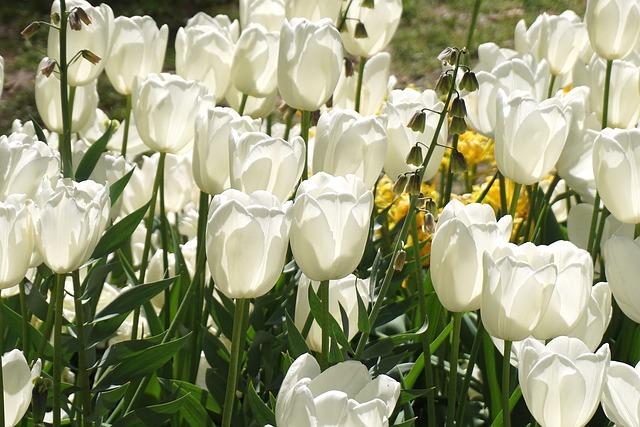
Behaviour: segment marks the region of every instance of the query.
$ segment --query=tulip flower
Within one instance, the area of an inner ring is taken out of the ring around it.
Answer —
[[[230,181],[233,188],[249,193],[259,190],[266,190],[275,196],[282,202],[286,201],[294,191],[303,173],[306,152],[304,141],[301,137],[296,137],[289,141],[279,138],[273,138],[266,134],[259,132],[249,132],[239,135],[232,130],[229,142],[229,149]]]
[[[240,24],[243,29],[252,24],[261,24],[268,32],[279,32],[286,17],[285,6],[285,0],[240,0],[239,5]]]
[[[0,289],[8,288],[18,284],[26,274],[29,267],[35,243],[33,227],[29,209],[24,203],[24,196],[13,195],[4,201],[0,201],[0,243],[0,254],[3,261],[0,265]]]
[[[640,119],[640,70],[635,62],[623,60],[615,60],[612,65],[608,106],[608,126],[614,128],[628,128],[635,127]],[[588,74],[591,98],[591,106],[599,117],[602,117],[605,77],[606,79],[606,63],[601,59],[594,56],[588,67]]]
[[[487,331],[491,336],[510,341],[521,341],[533,334],[553,294],[557,273],[557,269],[550,254],[539,249],[530,242],[520,246],[504,244],[497,247],[492,255],[484,253],[484,279],[481,300],[481,317]]]
[[[60,100],[60,81],[56,76],[52,75],[48,77],[37,71],[35,82],[35,95],[36,105],[39,114],[47,128],[53,132],[62,133],[63,129],[62,111]],[[84,127],[88,124],[98,105],[97,80],[91,80],[86,85],[76,88],[74,99],[72,119],[71,126],[73,131],[77,131]],[[40,70],[41,66],[49,58],[44,58],[40,63],[38,70]]]
[[[563,150],[567,139],[569,128],[569,115],[560,108],[553,99],[545,101],[539,103],[529,96],[517,93],[508,98],[500,91],[497,97],[496,131],[495,142],[495,154],[497,166],[503,175],[519,184],[531,185],[539,181],[551,172]]]
[[[243,94],[261,98],[265,97],[275,92],[277,81],[278,50],[279,32],[268,32],[262,25],[252,24],[244,29],[237,43],[231,68],[231,77],[233,86]]]
[[[602,406],[607,417],[617,426],[623,426],[636,427],[640,425],[640,362],[634,367],[615,361],[611,361],[607,371],[602,394]]]
[[[358,295],[366,307],[369,303],[369,279],[360,279],[353,275],[348,275],[343,279],[329,281],[329,312],[339,325],[343,325],[340,307],[344,310],[348,319],[348,331],[343,331],[349,341],[358,333]],[[308,298],[309,286],[313,287],[314,293],[318,293],[320,282],[310,280],[303,274],[298,283],[295,314],[294,322],[297,328],[302,331],[310,312],[310,306]],[[322,351],[322,331],[318,323],[314,320],[308,333],[306,341],[310,349],[318,352]]]
[[[315,173],[323,171],[330,174],[343,176],[350,174],[358,176],[368,188],[372,188],[381,173],[387,147],[387,138],[384,119],[373,117],[362,117],[358,113],[348,110],[334,109],[321,116],[318,122],[312,158],[310,164],[310,169]]]
[[[580,22],[580,18],[572,11],[566,11],[560,15],[550,15],[544,13],[535,20],[531,27],[527,28],[524,20],[519,21],[515,30],[516,47],[520,52],[533,54],[537,61],[546,60],[549,64],[551,73],[556,76],[567,73],[572,70],[582,50],[584,45],[588,43],[588,37],[584,24]]]
[[[176,73],[187,80],[195,80],[201,82],[206,88],[208,93],[214,95],[216,102],[222,101],[229,86],[234,50],[238,37],[236,33],[237,21],[231,22],[226,16],[222,15],[212,18],[205,14],[201,13],[189,20],[186,26],[179,29],[176,36],[175,46],[176,52]]]
[[[66,61],[69,61],[84,50],[89,51],[100,59],[96,64],[81,58],[71,63],[68,68],[68,85],[73,86],[83,86],[95,81],[105,67],[106,60],[109,56],[115,27],[113,11],[108,5],[104,4],[95,7],[85,0],[66,0],[66,11],[70,12],[77,7],[82,8],[91,21],[89,25],[82,23],[80,30],[72,30],[68,20],[66,36],[67,43],[66,54]],[[47,49],[47,56],[60,63],[60,51],[59,30],[52,26],[49,30]],[[51,9],[51,15],[60,13],[60,0],[54,0]]]
[[[245,104],[243,114],[256,119],[268,117],[277,107],[278,99],[278,91],[274,90],[273,92],[265,97],[259,98],[249,96]],[[231,83],[226,93],[225,98],[230,107],[236,111],[240,111],[244,95]]]
[[[530,56],[521,58],[515,58],[505,61],[494,68],[491,73],[497,78],[502,88],[508,96],[518,91],[523,91],[529,96],[539,101],[546,100],[551,76],[548,63],[544,61],[537,63]]]
[[[385,172],[391,177],[395,177],[406,172],[413,172],[418,168],[414,165],[407,164],[406,159],[411,148],[420,142],[426,145],[423,149],[423,155],[427,154],[428,148],[432,141],[440,115],[426,110],[426,123],[424,132],[418,132],[411,129],[408,124],[417,111],[427,108],[436,111],[441,111],[444,107],[433,90],[427,90],[421,93],[411,89],[392,91],[383,113],[387,116],[387,133],[388,137],[387,152],[384,165]],[[434,149],[424,174],[424,179],[428,180],[434,177],[438,170],[443,157],[447,138],[447,126],[445,121],[436,140],[437,145]]]
[[[357,176],[351,174],[344,177],[335,177],[321,171],[299,185],[293,208],[293,220],[291,232],[291,248],[296,262],[305,275],[312,280],[319,281],[340,279],[353,272],[359,263],[363,255],[368,234],[371,214],[373,207],[373,194]]]
[[[375,0],[373,8],[361,5],[367,0],[354,0],[351,4],[347,12],[345,29],[342,33],[345,48],[351,55],[367,58],[383,50],[389,43],[393,37],[399,25],[403,9],[402,0]],[[356,25],[364,25],[366,32],[366,37],[359,37],[356,30]]]
[[[127,148],[126,157],[129,162],[133,161],[139,157],[142,154],[148,151],[148,149],[140,137],[137,130],[135,119],[132,114],[130,118],[128,139],[127,140]],[[122,152],[122,144],[124,136],[124,125],[119,125],[107,145],[107,149],[114,152]]]
[[[567,335],[578,338],[586,344],[590,351],[595,351],[600,344],[608,327],[611,320],[613,311],[611,290],[607,283],[601,282],[591,288],[591,296],[587,307],[577,324]]]
[[[309,354],[303,354],[297,358],[289,368],[277,397],[275,414],[278,427],[308,426],[313,425],[330,425],[339,427],[362,426],[382,427],[387,425],[400,395],[400,383],[385,375],[380,375],[373,380],[365,365],[360,362],[351,360],[339,363],[322,372],[316,360]]]
[[[162,73],[164,74],[151,74],[140,82],[133,95],[133,111],[139,135],[149,148],[156,151],[170,153],[177,153],[193,141],[195,117],[198,111],[200,98],[206,94],[203,86],[193,81],[187,81],[178,76]]]
[[[504,216],[497,222],[493,208],[485,204],[474,204],[464,205],[459,201],[454,199],[447,204],[441,214],[432,240],[431,253],[431,276],[435,291],[442,305],[450,311],[457,312],[471,311],[479,309],[483,285],[483,255],[487,253],[491,254],[497,245],[509,242],[512,226],[512,217]],[[465,262],[461,263],[462,258]]]
[[[339,33],[333,24],[326,18],[316,23],[300,18],[294,18],[283,25],[280,37],[278,64],[278,86],[281,96],[288,105],[299,110],[314,111],[327,102],[333,93],[339,79],[343,58],[342,44]]]
[[[236,190],[230,189],[214,197],[210,207],[207,228],[206,250],[208,264],[217,288],[229,298],[256,298],[265,294],[275,286],[284,265],[287,251],[291,221],[291,202],[281,203],[276,197],[264,191],[258,191],[248,195]]]
[[[0,136],[0,200],[5,200],[12,194],[23,194],[29,199],[33,199],[43,178],[50,180],[54,179],[59,173],[59,155],[44,142],[38,141],[36,137],[21,133],[12,133],[8,136]]]
[[[159,29],[153,18],[146,16],[135,16],[130,18],[120,15],[115,21],[115,29],[111,51],[105,67],[106,74],[114,88],[122,95],[131,95],[134,85],[134,81],[136,77],[143,79],[152,73],[160,73],[163,67],[168,35],[168,25],[162,25]]]
[[[576,338],[558,337],[549,342],[546,346],[535,340],[527,339],[520,351],[518,374],[523,396],[528,408],[538,423],[550,427],[571,426],[580,427],[586,425],[594,414],[600,401],[600,397],[610,360],[610,352],[608,344],[603,345],[596,353],[592,353],[583,342]]]
[[[310,21],[316,22],[325,19],[329,19],[333,22],[336,23],[340,15],[342,4],[342,0],[285,0],[286,12],[287,19],[291,20],[295,18],[304,18]]]
[[[640,34],[640,28],[637,24],[640,20],[640,3],[636,0],[588,0],[585,15],[585,20],[591,45],[598,55],[607,60],[621,59],[628,55],[635,46]]]
[[[636,224],[640,222],[640,188],[635,184],[640,182],[640,129],[625,130],[605,129],[596,138],[593,151],[593,166],[597,188],[604,204],[615,217],[623,223]]]
[[[229,139],[233,129],[239,136],[244,133],[257,131],[259,124],[245,116],[241,117],[237,112],[230,108],[220,107],[214,107],[206,109],[201,109],[196,117],[193,157],[193,176],[200,190],[213,195],[217,194],[231,187],[230,179],[229,148]]]
[[[31,402],[34,385],[35,380],[39,378],[41,373],[41,361],[37,360],[31,369],[22,351],[15,349],[2,355],[2,367],[4,387],[3,391],[4,395],[4,426],[11,427],[18,425],[28,410]]]
[[[488,72],[481,71],[476,73],[476,77],[479,87],[477,91],[471,92],[465,95],[464,99],[467,110],[467,114],[468,122],[472,128],[482,134],[490,137],[494,136],[496,119],[496,114],[497,108],[496,99],[498,92],[501,88],[499,80],[492,74]]]
[[[576,325],[587,308],[591,294],[593,279],[593,264],[590,254],[585,250],[579,248],[569,242],[560,240],[547,247],[539,246],[538,250],[546,250],[550,252],[553,258],[552,262],[557,269],[557,274],[554,289],[545,311],[533,333],[536,338],[546,340],[568,334]]]
[[[383,103],[387,96],[390,73],[391,58],[389,54],[385,52],[381,52],[369,58],[364,66],[360,105],[360,113],[365,116],[379,114]],[[357,70],[350,76],[346,75],[345,67],[344,66],[333,95],[333,107],[344,109],[355,109],[355,99],[359,74]]]
[[[609,284],[615,300],[624,314],[637,323],[640,323],[640,288],[635,285],[640,273],[640,266],[637,261],[636,257],[640,255],[640,238],[634,241],[632,238],[621,236],[613,236],[608,240],[604,246],[604,255],[607,262],[605,266],[606,270],[606,276],[609,280]]]
[[[110,204],[108,188],[89,180],[77,183],[69,179],[60,179],[53,187],[45,181],[36,199],[37,210],[34,214],[34,218],[36,234],[36,246],[46,265],[54,272],[59,274],[68,273],[79,268],[89,259],[104,231],[109,220]]]
[[[504,62],[519,56],[519,51],[514,50],[513,49],[503,48],[492,42],[480,44],[477,49],[478,61],[474,69],[476,73],[483,71],[486,72],[490,72],[498,65]],[[518,40],[516,37],[516,43]],[[527,53],[521,51],[521,53]]]

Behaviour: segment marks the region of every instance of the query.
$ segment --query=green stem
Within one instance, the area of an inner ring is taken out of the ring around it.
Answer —
[[[553,95],[553,91],[554,87],[557,77],[555,74],[551,74],[550,82],[549,85],[548,89],[547,98],[551,98]]]
[[[538,183],[530,186],[529,209],[527,218],[526,227],[522,227],[523,232],[522,235],[525,241],[528,241],[530,236],[531,228],[534,222],[534,218],[536,209],[538,194]]]
[[[62,166],[63,177],[73,177],[71,141],[71,116],[69,103],[68,82],[67,45],[67,23],[68,17],[66,13],[66,0],[60,0],[60,19],[59,42],[59,48],[60,56],[59,60],[60,80],[61,104],[61,108],[63,124],[63,133],[60,145],[60,151]]]
[[[30,360],[30,347],[29,332],[29,325],[31,314],[29,313],[26,301],[26,291],[25,286],[27,279],[23,279],[19,284],[20,296],[20,307],[22,316],[22,344],[25,357],[28,363]],[[4,349],[0,348],[0,353],[1,355]],[[0,335],[2,332],[2,327],[0,327]]]
[[[3,372],[4,368],[0,362],[0,385],[2,392],[0,392],[0,427],[5,427],[5,414],[4,407],[5,409],[4,394],[4,385]],[[5,329],[3,300],[0,296],[0,355],[4,355],[5,351],[5,341],[4,343]]]
[[[500,215],[502,216],[506,214],[507,212],[507,206],[506,185],[506,181],[504,176],[501,172],[499,175],[499,179],[500,201]]]
[[[474,368],[475,367],[484,329],[484,326],[479,315],[478,316],[478,320],[476,333],[474,338],[469,356],[469,360],[462,386],[458,398],[460,404],[457,409],[456,422],[456,426],[461,426],[463,421],[468,391]]]
[[[604,130],[608,125],[609,98],[610,92],[611,79],[613,63],[613,60],[608,60],[606,66],[605,83],[603,101],[603,109],[601,125]]]
[[[330,337],[328,328],[330,314],[329,309],[329,281],[325,280],[320,283],[319,290],[319,298],[321,302],[323,322],[324,327],[322,328],[321,341],[320,365],[323,370],[329,367]]]
[[[65,274],[57,274],[55,288],[55,313],[54,336],[54,341],[53,346],[54,350],[53,373],[53,426],[61,426],[61,396],[62,398],[61,384],[63,368],[62,351],[62,334],[63,312],[63,305],[65,278]]]
[[[363,81],[364,71],[367,60],[367,57],[361,57],[359,67],[356,90],[355,99],[355,111],[359,113],[360,112]]]
[[[138,283],[144,283],[149,257],[151,238],[157,198],[161,180],[164,174],[164,170],[166,155],[166,153],[160,153],[160,156],[157,168],[156,175],[154,179],[152,194],[149,207],[149,212],[145,223],[146,229],[145,239],[141,261]],[[131,339],[134,340],[137,338],[137,331],[140,313],[140,309],[138,306],[134,311]]]
[[[510,377],[511,365],[510,365],[512,342],[507,340],[504,343],[504,348],[502,372],[502,406],[503,410],[502,413],[503,425],[506,427],[510,427],[511,423],[509,402],[510,390]]]
[[[311,123],[311,111],[302,111],[301,126],[301,135],[308,149],[309,135],[309,131]],[[302,180],[306,180],[308,177],[308,163],[307,156],[305,156],[305,162]]]
[[[500,173],[497,171],[489,182],[485,187],[480,195],[474,202],[475,203],[482,203],[489,192],[493,186],[496,180],[497,180]]]
[[[126,96],[126,104],[124,125],[123,136],[121,147],[121,153],[122,157],[126,158],[128,142],[131,116],[132,104],[132,97],[130,94]]]
[[[463,313],[453,313],[453,324],[452,341],[449,365],[449,379],[447,405],[447,426],[451,427],[455,425],[456,404],[457,394],[457,377],[458,359],[460,343],[460,332]]]
[[[532,242],[536,242],[542,230],[543,225],[546,223],[546,218],[551,207],[551,199],[556,187],[560,180],[560,177],[556,174],[554,177],[547,190],[540,206],[540,211],[537,217],[536,222],[536,226],[534,230]]]
[[[592,255],[594,252],[593,248],[596,236],[600,206],[600,197],[598,192],[596,192],[593,211],[591,221],[589,232],[589,237],[588,241],[587,250]]]
[[[84,308],[81,299],[82,294],[79,273],[76,269],[72,274],[74,293],[75,314],[77,339],[79,344],[78,353],[78,385],[82,411],[81,426],[86,425],[91,409],[91,397],[89,383],[85,336],[84,331]]]
[[[594,267],[599,254],[605,225],[606,225],[606,220],[610,214],[609,210],[605,206],[599,220],[599,224],[594,242],[591,254],[593,259]],[[601,271],[601,274],[604,274],[604,271]]]
[[[169,240],[167,234],[169,226],[166,216],[165,203],[165,192],[164,163],[163,166],[163,172],[160,176],[159,192],[160,206],[160,231],[161,237],[163,266],[164,278],[168,278],[169,269],[168,250]],[[164,297],[165,301],[163,309],[164,310],[165,330],[170,326],[171,318],[170,289],[167,287],[164,291]],[[161,157],[166,155],[165,153],[161,153]]]
[[[448,168],[446,178],[446,183],[444,192],[441,196],[440,205],[441,207],[446,205],[450,200],[452,190],[452,186],[454,177],[453,164],[453,155],[449,159]],[[458,134],[454,134],[452,141],[452,145],[451,154],[457,151],[459,136]]]
[[[509,213],[512,218],[515,218],[515,214],[516,212],[522,185],[517,183],[514,183],[514,187],[512,197]]]
[[[495,347],[489,335],[485,330],[482,336],[483,358],[484,358],[485,368],[483,372],[483,378],[487,384],[489,392],[490,410],[490,415],[494,417],[501,411],[501,395],[500,386],[498,382],[498,377],[495,360]]]
[[[242,94],[242,97],[240,106],[238,112],[240,116],[244,115],[244,113],[246,106],[248,98],[248,95],[244,94]]]
[[[466,46],[469,51],[472,45],[473,38],[477,24],[477,19],[479,15],[480,7],[483,0],[475,0],[471,21],[470,26],[468,31],[467,42]]]
[[[237,299],[235,307],[234,322],[230,360],[223,411],[222,427],[230,427],[232,419],[234,403],[236,399],[236,392],[238,379],[243,353],[246,331],[244,328],[249,311],[249,299]]]
[[[285,120],[285,130],[283,139],[287,140],[288,141],[289,140],[290,132],[292,128],[293,122],[293,117],[295,116],[296,110],[288,106],[287,113]]]
[[[427,398],[427,423],[428,427],[436,427],[435,397],[433,391],[433,371],[431,365],[431,355],[429,343],[431,334],[429,330],[422,336],[423,352],[423,357],[426,362],[424,367],[425,371],[425,387],[427,391],[426,400]],[[413,243],[413,254],[415,262],[416,287],[419,303],[419,319],[421,324],[427,320],[427,305],[424,286],[425,280],[424,280],[422,268],[419,262],[420,258],[420,253],[419,238],[417,222],[417,216],[412,223],[411,232]]]
[[[192,350],[190,378],[193,382],[197,374],[199,363],[202,344],[203,331],[205,330],[207,317],[204,311],[204,302],[206,279],[205,281],[206,263],[206,253],[205,248],[207,219],[208,215],[209,195],[204,192],[200,192],[197,231],[196,270],[193,279],[197,284],[195,291],[195,297],[196,301],[194,323],[195,335]]]
[[[508,402],[508,407],[511,412],[522,396],[522,391],[520,385],[517,385],[515,389],[511,395]],[[492,423],[490,427],[502,427],[503,423],[502,412],[501,410],[497,415],[497,416]]]

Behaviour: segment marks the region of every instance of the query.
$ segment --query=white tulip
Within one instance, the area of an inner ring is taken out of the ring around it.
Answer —
[[[604,204],[619,221],[631,224],[636,224],[640,222],[640,129],[625,130],[605,129],[596,137],[593,153],[593,166],[597,188]]]
[[[345,48],[351,55],[362,57],[369,57],[381,51],[389,44],[395,33],[399,24],[403,9],[402,0],[376,0],[373,7],[362,6],[363,0],[355,0],[351,3],[346,15],[345,29],[342,33]],[[356,34],[356,26],[360,24],[365,26],[367,37],[358,37]]]
[[[29,207],[24,205],[24,196],[13,195],[0,203],[0,257],[3,261],[0,265],[0,289],[10,288],[18,284],[25,276],[29,268],[35,245],[33,227]]]
[[[305,163],[305,143],[301,137],[296,137],[288,141],[278,138],[273,138],[266,134],[259,132],[249,132],[239,135],[232,129],[229,145],[230,182],[232,187],[246,193],[262,190],[268,191],[275,196],[282,202],[286,201],[294,191],[302,175]]]
[[[36,198],[37,212],[34,208],[34,216],[36,235],[36,246],[46,265],[54,272],[59,274],[68,273],[79,268],[89,259],[104,231],[109,220],[110,204],[108,189],[104,186],[89,180],[77,183],[68,179],[60,179],[53,187],[45,180]]]
[[[293,209],[293,222],[291,232],[291,247],[295,260],[305,275],[311,279],[319,281],[340,279],[353,272],[358,265],[363,255],[368,234],[371,214],[373,207],[373,194],[357,176],[351,174],[344,177],[335,177],[321,171],[299,185]]]
[[[392,91],[383,113],[387,116],[387,131],[388,141],[384,169],[387,174],[394,178],[403,173],[416,171],[417,167],[406,163],[406,158],[411,148],[419,141],[427,146],[422,148],[425,157],[433,139],[440,115],[426,110],[426,119],[425,132],[416,132],[409,128],[408,124],[415,113],[420,110],[427,108],[436,111],[441,111],[445,105],[440,101],[433,90],[426,90],[421,93],[411,89]],[[425,181],[433,178],[437,172],[444,154],[448,131],[447,124],[445,120],[435,142],[437,144],[427,165],[424,175]]]
[[[290,21],[294,18],[304,18],[313,21],[319,21],[327,18],[336,23],[341,12],[342,0],[285,0],[286,12],[286,16]]]
[[[68,66],[68,85],[73,86],[83,86],[96,80],[105,67],[106,60],[109,56],[115,27],[113,11],[108,5],[104,4],[95,7],[85,0],[66,0],[66,12],[71,12],[77,7],[82,8],[91,20],[89,25],[82,23],[80,30],[72,30],[68,22],[67,27],[67,38],[66,61],[70,61],[83,50],[88,50],[100,58],[98,63],[94,64],[81,57]],[[60,52],[59,29],[52,26],[49,30],[47,49],[47,56],[60,63]],[[55,13],[60,14],[60,0],[54,0],[51,9],[51,16]]]
[[[213,195],[217,194],[231,187],[230,179],[229,148],[229,142],[232,130],[241,135],[246,132],[253,132],[258,130],[258,123],[245,116],[241,117],[237,112],[230,108],[218,107],[200,109],[196,119],[193,158],[193,176],[200,190]]]
[[[371,116],[362,118],[358,113],[348,110],[334,109],[321,115],[317,125],[313,156],[310,160],[310,169],[315,173],[323,171],[333,175],[342,175],[353,174],[359,177],[368,188],[373,187],[382,170],[387,146],[387,137],[384,125],[385,120]]]
[[[163,73],[161,74],[151,74],[139,82],[137,87],[133,94],[133,112],[136,122],[138,133],[146,145],[153,150],[161,152],[176,153],[180,151],[193,141],[195,117],[198,111],[201,98],[206,94],[203,86],[193,81],[187,81],[176,75]]]
[[[504,62],[514,58],[520,55],[518,51],[506,48],[502,48],[493,42],[489,42],[480,44],[477,49],[478,61],[474,69],[476,73],[481,71],[490,72],[498,65]]]
[[[441,214],[432,240],[431,253],[431,276],[435,291],[442,305],[450,311],[460,312],[477,310],[480,306],[484,278],[483,257],[485,253],[491,254],[497,245],[509,242],[512,228],[512,218],[506,215],[497,222],[493,208],[485,204],[474,204],[464,205],[459,201],[454,199],[447,204]],[[462,258],[465,262],[461,263]]]
[[[591,298],[585,311],[575,327],[568,333],[568,336],[575,337],[581,340],[586,344],[590,351],[595,351],[602,341],[611,320],[613,312],[611,290],[607,283],[601,282],[591,288]]]
[[[640,256],[640,238],[633,240],[632,238],[621,236],[613,236],[608,240],[604,246],[604,256],[607,261],[605,265],[606,272],[606,276],[615,300],[624,314],[635,322],[640,324],[640,289],[635,285],[640,273],[640,266],[637,261],[637,256]]]
[[[546,427],[581,427],[587,424],[597,409],[610,361],[610,350],[606,343],[596,353],[592,353],[583,342],[576,338],[560,337],[552,340],[546,346],[535,340],[527,340],[522,347],[519,360],[518,377],[527,406],[537,422]]]
[[[508,98],[500,91],[496,99],[497,106],[495,148],[496,163],[502,174],[513,181],[525,185],[530,185],[539,181],[551,172],[563,151],[569,131],[569,113],[564,112],[557,104],[555,100],[550,100],[539,102],[521,93],[516,93]]]
[[[112,85],[120,94],[127,95],[131,94],[134,86],[135,77],[143,79],[149,74],[162,72],[168,36],[168,25],[162,25],[159,29],[153,18],[146,16],[138,16],[130,17],[120,16],[115,19],[115,28],[110,55],[106,63],[105,70]]]
[[[640,362],[634,367],[612,360],[608,369],[602,395],[602,406],[607,417],[617,426],[634,427],[640,426]]]
[[[207,89],[208,93],[214,95],[217,103],[223,100],[230,83],[230,75],[235,46],[238,38],[237,31],[237,21],[231,22],[225,15],[218,15],[214,19],[203,13],[199,14],[190,19],[186,26],[179,29],[176,36],[175,46],[176,52],[176,73],[185,79],[200,81]]]
[[[369,279],[360,279],[353,275],[348,275],[343,279],[329,281],[329,312],[339,325],[343,325],[340,307],[344,310],[348,319],[348,331],[344,331],[348,340],[353,339],[358,332],[358,295],[366,307],[369,303]],[[308,297],[309,286],[313,287],[314,293],[318,293],[320,282],[312,281],[302,274],[298,282],[294,321],[297,328],[302,331],[311,310]],[[322,329],[314,319],[306,339],[307,344],[312,351],[322,351]]]
[[[314,111],[327,102],[334,91],[339,78],[343,59],[343,50],[339,32],[327,18],[316,23],[300,18],[294,18],[283,25],[280,38],[278,61],[278,86],[281,96],[288,105],[299,110]]]
[[[242,94],[260,98],[272,94],[276,89],[277,79],[279,32],[268,32],[262,25],[252,24],[244,29],[237,43],[231,68],[231,75],[232,83]]]
[[[281,203],[272,195],[263,191],[258,191],[248,195],[232,189],[213,197],[207,224],[207,235],[206,248],[208,264],[216,286],[223,294],[230,298],[256,298],[265,294],[275,286],[284,265],[287,251],[291,221],[291,202]]]
[[[612,67],[608,105],[608,115],[607,126],[614,128],[628,128],[635,127],[640,119],[640,70],[637,64],[624,60],[615,60]],[[589,73],[591,93],[591,106],[600,119],[602,115],[605,79],[606,75],[606,63],[595,55],[589,65]]]
[[[42,364],[40,360],[36,361],[31,369],[28,364],[22,351],[15,349],[2,355],[2,366],[3,378],[5,386],[3,390],[4,400],[4,425],[11,427],[18,425],[28,410],[32,399],[32,393],[36,379],[40,378]]]
[[[279,32],[286,18],[285,5],[285,0],[240,0],[239,5],[240,24],[243,29],[252,24],[259,24],[266,28],[269,32]]]
[[[373,380],[365,365],[355,360],[345,361],[331,367],[321,373],[318,363],[310,354],[303,354],[295,360],[289,368],[278,394],[275,413],[278,427],[318,426],[355,427],[380,427],[387,426],[400,394],[400,383],[383,374]]]
[[[585,15],[585,20],[592,47],[599,56],[608,60],[621,59],[630,53],[640,36],[640,26],[637,25],[640,20],[640,2],[636,0],[588,0]]]

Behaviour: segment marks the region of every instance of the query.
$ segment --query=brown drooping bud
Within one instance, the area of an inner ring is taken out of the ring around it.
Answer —
[[[420,175],[417,173],[413,173],[409,178],[409,180],[406,189],[407,193],[408,193],[413,196],[417,196],[420,195],[421,191],[421,182]]]
[[[81,21],[87,26],[91,24],[91,19],[85,11],[80,7],[75,7],[74,12]]]
[[[463,154],[459,151],[454,149],[451,153],[451,158],[453,170],[457,172],[462,172],[466,170],[467,168],[467,164]]]
[[[407,256],[406,252],[402,249],[396,253],[396,254],[393,261],[393,266],[394,270],[398,272],[402,271],[406,262],[406,258]]]
[[[354,74],[354,69],[353,62],[348,58],[344,58],[345,76],[348,77],[352,77]]]
[[[435,90],[438,96],[447,96],[452,88],[453,82],[453,77],[447,73],[443,73],[440,77],[436,83]]]
[[[92,64],[96,64],[99,63],[102,58],[97,55],[94,53],[88,50],[85,49],[81,51],[81,56],[86,60],[92,63]]]
[[[368,34],[365,26],[363,22],[358,22],[356,25],[355,29],[354,36],[356,39],[368,38]]]
[[[438,60],[439,60],[448,64],[455,64],[457,60],[458,54],[458,50],[450,47],[446,47],[438,56]]]
[[[70,12],[68,16],[68,20],[71,30],[78,31],[82,29],[82,22],[79,17],[77,13],[75,13],[75,9],[74,11]]]
[[[432,198],[428,198],[425,202],[424,208],[428,211],[428,212],[433,213],[437,211],[437,206],[435,202]]]
[[[458,97],[452,101],[452,103],[450,113],[451,115],[455,117],[459,117],[463,118],[466,117],[467,113],[465,102],[462,98]]]
[[[21,35],[24,39],[28,40],[29,39],[39,30],[40,24],[36,22],[32,22],[26,27],[21,31]]]
[[[52,24],[57,25],[59,25],[60,21],[60,14],[57,12],[53,12],[50,17]]]
[[[418,145],[414,145],[410,150],[406,158],[406,162],[408,165],[412,165],[418,167],[422,165],[423,157],[422,152],[422,148]]]
[[[433,234],[435,231],[435,219],[433,215],[429,212],[428,211],[425,215],[424,220],[422,225],[423,231],[427,234]]]
[[[420,132],[420,133],[424,132],[426,125],[426,113],[423,111],[417,111],[412,117],[409,122],[407,126],[415,132]]]
[[[361,4],[361,7],[366,8],[374,8],[374,0],[363,0]]]
[[[55,69],[56,63],[57,65],[56,61],[51,58],[47,58],[40,70],[40,71],[44,76],[48,77],[52,74]]]
[[[478,90],[479,86],[475,73],[471,71],[467,71],[463,76],[460,82],[459,87],[461,90],[465,90],[471,92]]]
[[[393,187],[393,192],[398,196],[399,196],[404,193],[408,182],[408,178],[406,175],[402,174],[403,175],[399,175]]]

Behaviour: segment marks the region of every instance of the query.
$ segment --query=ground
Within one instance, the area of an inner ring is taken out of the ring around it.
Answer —
[[[446,46],[464,46],[473,9],[474,0],[405,0],[403,19],[390,48],[393,56],[393,71],[401,85],[412,84],[422,87],[430,87],[437,77],[438,67],[436,56]],[[28,119],[32,116],[37,117],[33,92],[35,70],[41,58],[46,55],[46,32],[44,28],[29,42],[22,41],[19,31],[34,19],[48,20],[48,2],[40,0],[28,0],[20,3],[4,2],[0,7],[0,53],[5,59],[5,74],[4,89],[0,103],[0,134],[7,133],[14,118]],[[517,21],[524,18],[529,25],[541,11],[559,13],[570,8],[580,15],[584,12],[586,0],[483,0],[473,44],[492,41],[506,47],[512,47],[513,30]],[[178,27],[199,10],[212,14],[225,13],[237,18],[237,1],[211,0],[116,0],[107,2],[117,15],[149,14],[160,23],[167,23],[172,30],[164,70],[173,70],[173,38]],[[123,116],[124,100],[112,89],[104,75],[100,82],[99,92],[101,96],[100,107],[117,120]]]

